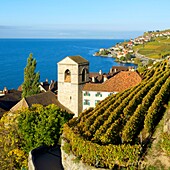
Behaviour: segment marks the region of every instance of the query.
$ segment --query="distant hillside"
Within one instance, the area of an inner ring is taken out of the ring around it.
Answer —
[[[92,108],[81,113],[79,117],[71,120],[64,128],[64,135],[66,139],[65,150],[70,151],[85,163],[95,166],[96,164],[100,167],[112,168],[116,166],[123,167],[134,166],[138,166],[139,160],[143,153],[147,141],[151,138],[156,127],[163,115],[165,110],[164,105],[167,104],[170,99],[170,69],[168,60],[164,60],[163,62],[157,63],[149,70],[143,74],[143,81],[138,85],[123,92],[108,97],[97,105],[94,109]]]
[[[170,30],[163,30],[165,31],[150,32],[144,33],[144,35],[140,37],[151,37],[151,40],[148,42],[144,42],[144,44],[135,45],[133,48],[134,51],[136,51],[141,54],[146,56],[147,57],[154,59],[160,59],[165,58],[165,57],[170,55],[170,35],[166,34],[169,33],[170,33]]]

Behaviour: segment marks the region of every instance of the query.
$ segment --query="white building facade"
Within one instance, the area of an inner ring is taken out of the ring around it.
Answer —
[[[101,101],[102,100],[103,100],[107,97],[113,94],[115,94],[118,92],[110,92],[94,91],[82,91],[83,101],[83,110],[87,109],[91,107],[95,107],[97,103]]]

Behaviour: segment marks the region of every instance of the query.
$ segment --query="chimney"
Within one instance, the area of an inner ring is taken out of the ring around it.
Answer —
[[[54,80],[51,80],[51,82],[49,86],[49,90],[51,90],[53,86],[54,82]]]
[[[102,75],[102,70],[99,70],[99,75]]]
[[[117,72],[117,69],[115,67],[114,72]]]
[[[104,83],[108,78],[107,79],[107,75],[104,75],[103,78]]]
[[[95,77],[93,75],[92,79],[92,82],[95,82]]]
[[[3,92],[3,94],[7,94],[8,92],[8,91],[7,87],[4,87]]]
[[[112,68],[110,68],[110,73],[112,73]]]
[[[48,84],[48,79],[46,77],[46,81]]]

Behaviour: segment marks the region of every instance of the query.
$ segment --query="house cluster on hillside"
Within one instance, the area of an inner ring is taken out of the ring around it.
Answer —
[[[134,45],[143,44],[146,42],[150,42],[152,38],[159,37],[169,37],[170,36],[170,32],[148,32],[148,34],[146,35],[140,36],[136,38],[133,40],[134,39],[130,40]]]
[[[101,69],[98,73],[89,73],[89,62],[85,59],[80,56],[69,56],[61,60],[58,64],[58,82],[54,82],[48,83],[48,80],[40,84],[40,88],[42,92],[39,94],[28,97],[21,99],[21,91],[17,91],[18,95],[14,101],[14,96],[17,96],[8,91],[4,95],[0,97],[1,116],[3,112],[4,112],[9,110],[13,112],[24,107],[28,108],[35,104],[41,104],[45,106],[49,104],[55,104],[59,106],[63,110],[65,110],[78,116],[80,112],[90,107],[94,107],[100,101],[113,94],[115,94],[125,90],[136,85],[142,81],[142,79],[138,73],[133,68],[114,66],[110,69],[109,73],[102,73]],[[11,103],[10,107],[4,109],[5,103]],[[20,86],[18,90],[22,90]],[[3,105],[2,101],[5,101]]]
[[[170,34],[170,31],[160,32],[157,30],[156,32],[150,31],[148,31],[148,33],[142,36],[140,36],[134,39],[130,39],[129,42],[122,43],[118,43],[114,46],[111,47],[107,49],[103,48],[100,49],[98,53],[97,51],[94,55],[99,56],[103,56],[114,57],[118,59],[118,61],[124,62],[123,61],[129,62],[128,61],[133,63],[133,60],[132,60],[135,56],[133,49],[133,46],[138,45],[144,44],[151,41],[153,38],[160,37],[165,37],[169,38]]]

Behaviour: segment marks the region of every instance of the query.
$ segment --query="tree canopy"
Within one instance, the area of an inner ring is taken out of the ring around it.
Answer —
[[[20,110],[13,113],[8,113],[4,114],[0,121],[0,149],[1,147],[0,156],[0,167],[3,169],[19,169],[27,167],[27,163],[28,155],[29,151],[37,147],[42,146],[53,146],[57,144],[62,133],[62,128],[64,123],[71,119],[73,115],[66,113],[68,112],[63,111],[57,106],[53,104],[45,107],[41,105],[36,104],[29,108]]]
[[[27,60],[27,64],[24,70],[24,83],[22,85],[22,97],[27,97],[32,95],[37,94],[40,92],[39,83],[40,75],[38,71],[36,74],[35,70],[36,68],[36,64],[37,64],[35,59],[33,58],[33,54],[31,53],[28,58]]]

